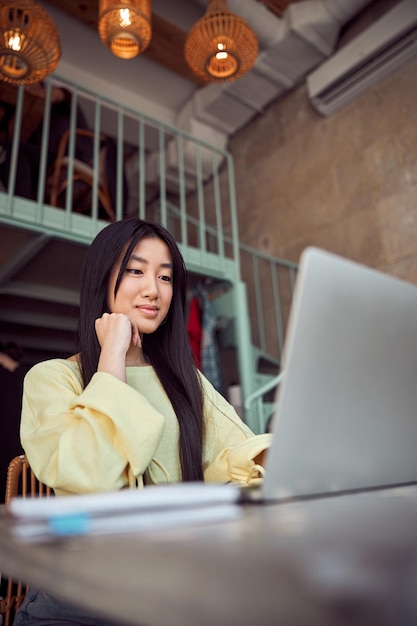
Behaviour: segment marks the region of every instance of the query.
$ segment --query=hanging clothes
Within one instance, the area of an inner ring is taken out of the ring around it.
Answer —
[[[222,385],[219,350],[216,335],[217,319],[211,304],[206,290],[201,290],[200,294],[202,314],[202,333],[201,356],[202,371],[218,392],[222,393]]]
[[[198,369],[202,370],[201,354],[202,350],[201,346],[202,342],[202,331],[203,333],[200,309],[199,297],[194,297],[190,300],[187,327],[187,332],[195,363]]]

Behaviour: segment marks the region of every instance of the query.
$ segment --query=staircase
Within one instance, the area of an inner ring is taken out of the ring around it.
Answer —
[[[3,251],[0,255],[0,338],[22,344],[27,336],[32,343],[44,328],[73,332],[78,299],[75,277],[68,278],[72,266],[75,275],[86,247],[107,222],[97,194],[100,177],[99,135],[110,137],[118,148],[114,176],[116,186],[113,211],[117,220],[128,215],[157,220],[166,226],[175,237],[184,256],[191,282],[204,281],[214,296],[211,301],[218,320],[220,352],[229,355],[226,383],[237,382],[241,389],[243,418],[255,432],[263,432],[273,409],[274,391],[279,379],[283,344],[297,268],[296,264],[272,257],[239,242],[232,155],[202,142],[187,134],[153,120],[120,104],[98,96],[54,76],[48,80],[43,114],[44,124],[40,148],[38,185],[34,199],[21,198],[14,193],[19,174],[19,151],[22,125],[28,121],[24,114],[28,96],[23,86],[16,90],[16,105],[9,178],[5,183],[7,191],[0,191],[0,233]],[[54,86],[63,86],[72,93],[72,107],[69,122],[70,137],[76,137],[76,108],[81,107],[94,132],[93,161],[90,165],[92,186],[79,205],[74,179],[75,138],[69,142],[67,186],[59,205],[51,206],[48,194],[51,170],[47,165],[49,121],[52,115],[51,94]],[[48,262],[48,249],[55,249],[57,263]],[[128,183],[129,197],[127,204],[123,199],[123,182]],[[26,309],[36,311],[33,315],[24,314]],[[56,339],[57,350],[61,344],[59,335]],[[68,313],[70,307],[74,313],[73,320]],[[51,334],[42,341],[53,341]]]
[[[295,282],[297,265],[283,259],[272,257],[243,244],[239,244],[240,259],[242,270],[242,280],[228,292],[213,302],[221,324],[219,336],[220,346],[235,347],[243,353],[241,361],[240,378],[244,391],[242,395],[242,410],[245,420],[254,432],[260,433],[266,430],[275,405],[275,391],[282,378],[281,365],[285,335]],[[229,314],[232,310],[235,313],[233,317]]]

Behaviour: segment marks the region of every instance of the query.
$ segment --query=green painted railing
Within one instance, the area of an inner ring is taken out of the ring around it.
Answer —
[[[264,379],[278,375],[297,266],[285,260],[272,257],[239,242],[233,159],[227,151],[217,149],[194,137],[59,78],[54,76],[46,81],[41,143],[39,147],[39,171],[38,184],[31,198],[21,198],[15,193],[18,182],[22,121],[26,95],[24,86],[17,89],[14,128],[10,154],[10,170],[6,192],[0,193],[0,221],[47,234],[88,244],[107,222],[108,218],[100,204],[98,191],[108,170],[104,169],[100,146],[101,136],[105,135],[112,142],[116,156],[112,172],[114,183],[113,203],[114,219],[131,216],[157,220],[169,228],[178,241],[189,271],[229,284],[229,290],[218,306],[223,306],[222,317],[228,320],[226,331],[236,348],[245,419],[255,431],[260,432],[265,427],[265,412],[260,408],[258,399],[264,397]],[[48,159],[48,151],[53,91],[55,87],[64,87],[72,94],[69,123],[70,137],[65,175],[70,182],[54,208],[50,203],[53,168]],[[77,164],[77,145],[76,140],[77,112],[80,107],[93,133],[90,168],[91,190],[80,199],[80,182],[73,179]]]

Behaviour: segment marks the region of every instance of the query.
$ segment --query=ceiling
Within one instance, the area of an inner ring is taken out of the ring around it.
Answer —
[[[54,354],[65,356],[74,352],[78,309],[79,276],[86,246],[53,238],[40,234],[0,224],[0,340],[5,344],[11,342],[17,344],[23,351],[24,363],[32,363]]]
[[[127,61],[115,58],[102,44],[97,33],[98,0],[38,0],[48,11],[56,23],[61,36],[62,56],[56,74],[94,92],[122,102],[128,106],[160,121],[169,124],[223,149],[231,136],[285,93],[303,81],[308,73],[334,51],[343,26],[369,4],[367,0],[227,0],[230,10],[242,15],[256,32],[260,45],[260,53],[253,69],[238,82],[200,86],[189,71],[182,55],[187,31],[205,12],[205,0],[153,0],[152,18],[153,36],[149,49],[137,58]],[[82,245],[47,237],[41,234],[17,229],[0,223],[0,341],[16,341],[23,348],[26,362],[31,363],[58,354],[66,355],[74,351],[77,320],[79,273],[86,249]]]
[[[253,68],[238,81],[203,85],[198,83],[185,62],[183,51],[187,33],[204,14],[207,6],[206,0],[152,0],[152,38],[148,49],[134,59],[124,60],[115,57],[100,41],[97,30],[98,0],[37,0],[44,6],[56,23],[61,39],[62,55],[55,74],[103,96],[121,101],[129,108],[188,133],[223,151],[232,136],[286,92],[304,81],[307,74],[335,51],[342,28],[368,5],[372,0],[259,0],[228,0],[229,10],[241,16],[255,32],[259,42],[259,53]]]
[[[184,58],[183,51],[187,33],[187,21],[171,21],[172,17],[160,3],[154,1],[152,13],[152,39],[150,45],[143,53],[144,57],[165,67],[170,71],[174,72],[198,84],[197,80],[190,70]],[[99,0],[85,0],[78,2],[71,0],[47,0],[47,4],[51,5],[97,31]],[[276,16],[281,17],[287,6],[300,0],[257,0],[259,4],[264,6]],[[199,18],[204,14],[205,8],[199,2],[195,2],[195,8],[190,11],[191,21],[195,17]],[[182,3],[175,0],[175,11],[178,12],[178,5]],[[184,6],[184,11],[188,7],[185,1]]]

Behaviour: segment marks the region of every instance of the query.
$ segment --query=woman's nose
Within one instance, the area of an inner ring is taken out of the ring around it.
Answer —
[[[143,297],[153,298],[157,297],[159,293],[158,286],[156,279],[155,279],[151,277],[147,277],[143,280],[142,285],[142,293]]]

